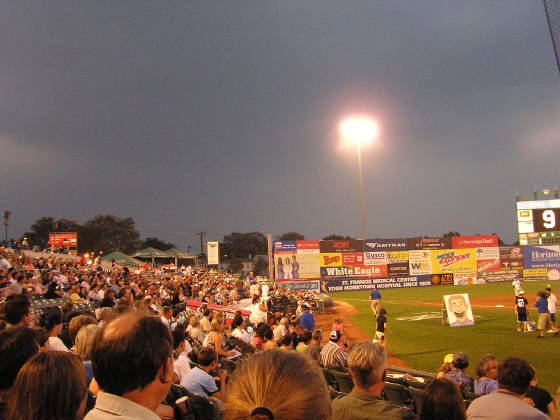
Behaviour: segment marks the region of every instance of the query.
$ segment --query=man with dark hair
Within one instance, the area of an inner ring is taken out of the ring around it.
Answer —
[[[310,311],[310,307],[307,303],[303,303],[302,306],[303,313],[301,315],[299,319],[299,325],[300,325],[305,329],[312,332],[314,331],[315,323],[314,317],[313,316]]]
[[[453,355],[453,368],[445,377],[458,385],[461,391],[474,392],[474,381],[472,377],[465,374],[465,371],[469,365],[468,357],[464,352],[459,352]]]
[[[16,296],[6,301],[5,306],[5,320],[7,324],[7,328],[14,327],[26,327],[30,326],[33,318],[30,312],[30,302],[26,297],[22,296]]]
[[[548,419],[549,417],[537,409],[532,407],[523,400],[523,396],[529,388],[534,372],[526,360],[515,357],[509,357],[502,361],[498,368],[498,381],[499,387],[498,391],[475,399],[469,406],[467,413],[467,420],[486,419],[496,419],[513,420],[517,419],[532,420]]]
[[[173,342],[169,329],[157,318],[137,312],[127,312],[104,325],[96,334],[92,347],[92,363],[94,376],[101,390],[98,395],[95,408],[86,415],[85,420],[128,419],[160,420],[155,410],[165,398],[170,388],[173,376],[172,352]]]
[[[197,355],[199,366],[192,369],[185,375],[181,381],[181,385],[189,391],[195,394],[207,397],[213,396],[213,397],[223,401],[225,394],[226,378],[227,372],[221,369],[219,373],[220,388],[217,387],[215,380],[209,373],[216,370],[218,364],[217,353],[212,347],[202,347]]]
[[[32,329],[21,327],[13,327],[0,332],[0,418],[4,418],[5,407],[7,403],[12,385],[19,371],[23,364],[39,351],[39,346],[35,340],[35,334]]]
[[[333,410],[333,419],[346,420],[395,419],[416,419],[415,414],[411,409],[394,404],[381,398],[382,392],[385,386],[387,364],[385,347],[377,342],[365,341],[352,346],[348,359],[348,370],[354,384],[352,391],[346,396],[333,400],[332,404]]]

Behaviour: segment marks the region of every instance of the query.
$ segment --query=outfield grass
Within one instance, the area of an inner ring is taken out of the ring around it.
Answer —
[[[560,339],[547,334],[545,340],[536,340],[536,333],[520,333],[516,331],[516,319],[513,310],[514,298],[511,283],[492,283],[494,284],[467,286],[434,286],[430,287],[381,290],[382,298],[382,306],[388,311],[388,324],[393,334],[387,334],[388,350],[414,369],[435,372],[441,364],[445,354],[463,351],[469,356],[470,365],[466,372],[475,377],[474,368],[478,359],[487,352],[493,354],[500,360],[509,356],[516,356],[525,358],[536,368],[539,385],[549,391],[553,396],[560,383],[560,367],[558,353],[560,346]],[[398,302],[424,302],[443,301],[443,296],[457,293],[467,293],[472,297],[512,295],[511,310],[473,310],[476,324],[474,326],[455,328],[441,326],[441,306],[403,305]],[[360,313],[351,317],[352,321],[361,329],[373,336],[375,332],[375,321],[369,305],[369,291],[330,293],[331,298],[346,301],[359,309]],[[523,287],[527,293],[534,293],[545,288],[548,282],[524,282]],[[531,310],[530,320],[536,321],[536,310]],[[414,320],[397,318],[415,318],[425,315],[428,319]],[[530,301],[529,306],[533,308],[534,302]],[[559,283],[553,283],[553,292],[556,284],[560,287]]]

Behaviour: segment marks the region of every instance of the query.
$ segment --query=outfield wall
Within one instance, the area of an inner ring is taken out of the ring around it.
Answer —
[[[516,279],[539,280],[560,280],[560,245],[524,246],[499,246],[497,235],[462,236],[435,238],[416,238],[319,241],[274,241],[274,254],[275,280],[281,286],[305,290],[316,290],[320,287],[323,292],[396,288],[409,287],[424,287],[434,285],[463,285],[499,282],[511,282]]]

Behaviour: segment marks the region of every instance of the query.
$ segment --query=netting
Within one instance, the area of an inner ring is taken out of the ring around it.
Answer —
[[[553,43],[557,64],[560,72],[560,0],[543,0],[544,2],[545,10]]]

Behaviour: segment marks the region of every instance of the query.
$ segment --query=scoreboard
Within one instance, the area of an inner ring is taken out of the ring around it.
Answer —
[[[560,244],[560,199],[555,199],[551,200],[517,201],[517,218],[519,238],[520,245]]]

